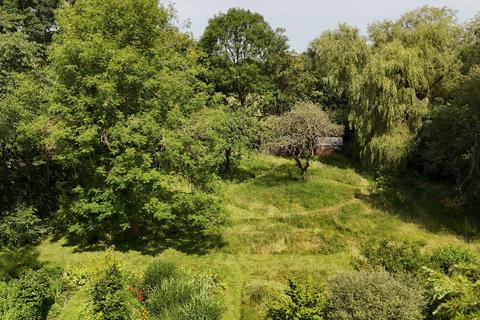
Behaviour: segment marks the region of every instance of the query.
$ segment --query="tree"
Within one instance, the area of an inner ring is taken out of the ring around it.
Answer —
[[[279,54],[286,52],[287,48],[286,38],[280,30],[273,30],[260,14],[241,9],[232,8],[226,13],[220,14],[209,20],[208,25],[200,40],[199,45],[207,55],[205,62],[209,69],[207,78],[215,84],[216,90],[228,96],[233,95],[237,98],[241,106],[245,107],[249,95],[253,93],[262,93],[269,84],[269,76]]]
[[[157,6],[156,0],[78,0],[74,5],[65,4],[58,13],[59,32],[50,49],[50,60],[56,79],[52,86],[46,114],[34,123],[40,138],[39,145],[50,150],[49,158],[62,173],[55,183],[59,197],[59,209],[54,218],[70,238],[88,242],[100,240],[144,239],[150,236],[176,232],[178,237],[188,231],[202,236],[214,230],[224,222],[221,200],[216,194],[216,174],[191,161],[195,156],[195,148],[186,148],[177,134],[178,129],[184,127],[192,115],[204,108],[207,96],[204,85],[197,77],[201,70],[197,62],[198,54],[191,39],[177,30],[170,22],[170,13]],[[194,147],[198,146],[203,141],[194,141]]]
[[[34,135],[30,135],[33,119],[43,114],[46,89],[51,85],[50,76],[45,70],[46,62],[46,49],[56,28],[53,13],[59,2],[58,0],[44,0],[26,1],[6,0],[0,2],[0,219],[3,213],[23,204],[31,205],[36,208],[39,216],[46,216],[54,205],[50,171],[48,164],[44,160],[48,150],[42,150],[36,142],[38,138],[38,131]]]
[[[286,52],[279,55],[275,58],[273,67],[269,74],[270,82],[266,90],[263,94],[261,104],[261,109],[262,115],[279,115],[291,110],[296,103],[307,100],[313,95],[314,83],[315,80],[308,68],[308,62],[304,54],[298,54],[294,52]]]
[[[47,45],[51,42],[53,35],[57,30],[54,12],[59,6],[61,1],[59,0],[4,0],[0,2],[0,6],[9,14],[13,15],[15,18],[13,24],[15,28],[28,36],[29,41],[35,42],[43,45]],[[66,2],[74,2],[68,0]]]
[[[388,21],[372,25],[369,30],[373,48],[373,53],[366,64],[360,77],[353,87],[356,88],[356,99],[349,117],[350,123],[354,130],[360,146],[362,159],[366,162],[395,169],[404,167],[418,144],[418,135],[424,124],[434,102],[442,96],[449,76],[455,75],[458,69],[458,51],[459,29],[455,21],[455,14],[450,10],[424,7],[408,13],[395,22]]]
[[[348,115],[355,98],[356,90],[355,86],[368,60],[371,49],[367,43],[366,39],[362,37],[358,28],[352,27],[342,23],[338,28],[332,31],[326,31],[320,37],[313,40],[310,45],[307,51],[307,55],[310,69],[316,80],[316,88],[320,96],[315,98],[323,103],[330,109],[339,112],[339,117],[343,123],[348,124]]]
[[[288,112],[281,116],[271,118],[268,124],[272,134],[265,144],[265,149],[274,154],[287,155],[292,157],[300,171],[302,180],[304,180],[312,158],[315,154],[318,138],[325,137],[340,136],[343,134],[344,126],[332,123],[328,115],[317,106],[311,103],[299,103],[292,111]]]
[[[450,89],[446,98],[446,103],[436,107],[423,132],[422,147],[424,151],[422,155],[423,165],[428,175],[432,177],[449,179],[454,183],[461,196],[465,199],[472,198],[470,203],[475,204],[480,191],[480,97],[478,90],[480,83],[480,32],[480,20],[477,16],[467,27],[463,36],[463,42],[460,48],[461,67],[457,75],[450,80]]]

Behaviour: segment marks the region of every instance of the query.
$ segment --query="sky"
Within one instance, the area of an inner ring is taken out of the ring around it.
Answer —
[[[339,23],[346,23],[359,27],[364,33],[369,23],[389,19],[394,20],[400,17],[402,13],[426,5],[443,7],[447,6],[457,11],[459,22],[467,21],[480,12],[480,0],[363,0],[164,0],[160,2],[173,3],[178,15],[179,23],[182,27],[187,27],[186,30],[192,32],[196,38],[200,37],[207,24],[209,19],[220,12],[225,12],[228,8],[235,7],[249,9],[263,15],[273,28],[284,28],[289,39],[290,46],[299,53],[307,48],[310,41],[320,35],[323,31],[336,28]]]

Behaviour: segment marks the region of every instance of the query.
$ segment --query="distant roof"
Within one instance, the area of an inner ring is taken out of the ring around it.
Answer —
[[[317,146],[321,148],[331,148],[340,149],[343,145],[343,138],[341,137],[320,137],[322,138],[317,138],[316,143],[317,141]]]

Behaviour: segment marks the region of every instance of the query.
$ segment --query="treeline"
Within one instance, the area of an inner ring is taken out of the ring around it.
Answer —
[[[451,9],[426,7],[407,13],[398,20],[373,23],[365,37],[355,28],[343,24],[313,40],[307,52],[298,54],[290,50],[283,30],[273,30],[261,15],[240,9],[233,9],[212,18],[199,42],[181,31],[173,24],[174,13],[151,0],[131,0],[23,1],[5,0],[0,2],[0,218],[3,247],[19,247],[33,242],[48,230],[85,244],[101,241],[148,241],[160,237],[203,239],[216,234],[227,221],[221,194],[221,179],[233,174],[240,158],[248,151],[258,149],[271,129],[263,120],[295,110],[299,102],[308,102],[310,107],[289,115],[311,114],[313,104],[344,127],[350,154],[377,171],[400,172],[413,169],[435,179],[448,180],[464,208],[478,206],[480,172],[480,18],[461,26]],[[333,129],[323,132],[342,133],[341,129],[317,114],[316,122]],[[279,127],[289,127],[287,122],[273,121]]]

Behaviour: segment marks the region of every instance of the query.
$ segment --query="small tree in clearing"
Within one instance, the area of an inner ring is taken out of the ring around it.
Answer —
[[[281,116],[270,118],[266,126],[271,130],[271,134],[264,145],[265,150],[273,154],[291,156],[294,160],[300,171],[302,180],[305,179],[307,170],[310,165],[310,160],[314,156],[318,138],[334,136],[341,136],[344,131],[344,126],[333,123],[327,113],[321,110],[320,106],[310,103],[299,103],[290,111]]]

